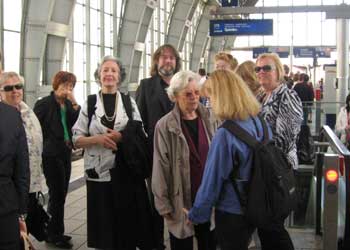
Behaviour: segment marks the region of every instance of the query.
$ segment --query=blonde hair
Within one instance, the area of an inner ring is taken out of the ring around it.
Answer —
[[[283,82],[284,80],[284,72],[283,65],[280,60],[279,56],[275,53],[264,53],[260,55],[259,55],[256,61],[256,64],[259,60],[264,59],[270,59],[273,61],[276,68],[277,78],[279,82]]]
[[[261,86],[258,81],[257,76],[254,70],[256,65],[253,61],[248,60],[239,65],[236,71],[236,72],[243,80],[248,86],[252,92],[256,95],[256,93],[261,87]]]
[[[237,59],[232,56],[231,54],[223,52],[219,52],[219,53],[215,55],[215,62],[219,60],[222,60],[226,62],[230,65],[230,69],[233,70],[237,69],[238,63]]]
[[[228,70],[215,70],[210,76],[205,85],[206,90],[209,95],[213,111],[217,117],[223,120],[227,119],[244,120],[248,119],[250,115],[251,116],[256,116],[260,111],[260,105],[250,90],[247,86],[243,81],[240,76],[233,72]]]

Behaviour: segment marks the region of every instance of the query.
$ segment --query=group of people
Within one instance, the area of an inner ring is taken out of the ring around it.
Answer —
[[[111,55],[102,59],[96,72],[96,76],[101,88],[91,105],[88,98],[80,108],[73,95],[76,78],[71,72],[58,72],[53,81],[53,93],[37,101],[33,112],[23,101],[23,79],[17,75],[13,77],[5,73],[0,76],[1,104],[0,137],[8,139],[1,141],[0,162],[7,168],[0,168],[1,181],[0,214],[0,224],[12,222],[13,228],[0,233],[12,234],[5,243],[0,240],[0,249],[17,249],[19,228],[26,230],[21,215],[26,213],[27,196],[40,190],[40,179],[42,165],[49,191],[48,211],[51,215],[47,241],[60,248],[72,248],[71,237],[64,234],[64,205],[68,189],[71,166],[71,153],[73,148],[83,148],[87,195],[87,233],[88,247],[107,250],[111,249],[136,250],[165,249],[164,236],[164,221],[169,232],[171,250],[193,249],[193,237],[197,238],[198,250],[213,250],[218,244],[222,250],[235,249],[247,249],[254,228],[246,222],[240,203],[230,180],[233,169],[237,167],[244,182],[250,179],[252,168],[252,150],[219,125],[226,120],[233,120],[258,140],[262,141],[262,125],[257,116],[262,115],[270,126],[272,138],[284,153],[291,167],[297,169],[296,141],[303,118],[303,110],[301,102],[295,91],[289,89],[284,82],[283,65],[276,54],[262,54],[255,62],[248,62],[238,65],[237,60],[228,53],[219,53],[215,58],[215,71],[204,81],[194,72],[181,70],[181,59],[174,46],[166,44],[159,47],[152,56],[151,77],[142,80],[137,90],[135,100],[131,97],[132,119],[142,122],[152,160],[152,172],[148,179],[137,176],[124,161],[121,148],[129,142],[122,138],[129,120],[123,94],[118,90],[125,77],[125,70],[119,60]],[[278,221],[270,230],[257,228],[263,249],[294,249],[290,236],[284,227],[284,221]],[[200,98],[203,94],[209,100],[210,108],[200,103]],[[234,154],[239,154],[239,162],[235,162]],[[29,190],[29,172],[33,188]],[[13,121],[15,125],[10,130],[8,124]]]

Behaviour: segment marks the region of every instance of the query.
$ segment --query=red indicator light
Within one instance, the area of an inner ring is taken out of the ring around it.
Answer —
[[[338,180],[338,175],[337,171],[333,170],[328,170],[326,173],[326,177],[327,181],[332,182],[334,182]]]

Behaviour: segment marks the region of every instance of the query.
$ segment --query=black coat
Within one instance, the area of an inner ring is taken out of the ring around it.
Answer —
[[[63,153],[67,151],[67,147],[64,138],[64,131],[63,126],[61,122],[60,106],[55,97],[52,91],[51,94],[41,99],[36,102],[34,107],[34,111],[40,122],[42,128],[43,136],[43,156],[56,156]],[[65,101],[67,120],[67,125],[69,136],[72,139],[72,132],[71,130],[78,117],[80,109],[76,110],[73,107],[71,102],[66,99]]]
[[[136,102],[138,106],[145,130],[148,135],[149,140],[151,145],[153,145],[154,128],[159,119],[172,110],[173,106],[165,90],[161,83],[161,79],[158,75],[150,78],[143,79],[140,84],[137,90],[136,95]],[[152,150],[153,152],[153,146],[151,146]]]
[[[17,110],[1,102],[0,103],[0,216],[4,216],[10,213],[17,212],[23,215],[26,211],[29,190],[30,180],[29,166],[28,147],[25,132],[20,114]]]

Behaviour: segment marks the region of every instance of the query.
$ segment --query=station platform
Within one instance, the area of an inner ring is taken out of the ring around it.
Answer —
[[[83,159],[72,162],[72,173],[69,191],[67,198],[65,209],[65,233],[72,236],[73,250],[84,250],[93,249],[87,247],[87,235],[86,212],[86,194],[85,181],[83,175]],[[295,228],[289,228],[288,230],[290,233],[296,250],[322,250],[322,239],[320,236],[316,236],[313,229]],[[44,242],[39,242],[32,238],[36,250],[50,250],[59,249],[52,245]],[[168,250],[170,250],[169,243],[169,238],[167,230],[165,228],[165,242]],[[257,250],[261,248],[255,246],[254,241],[249,248],[251,250]]]

